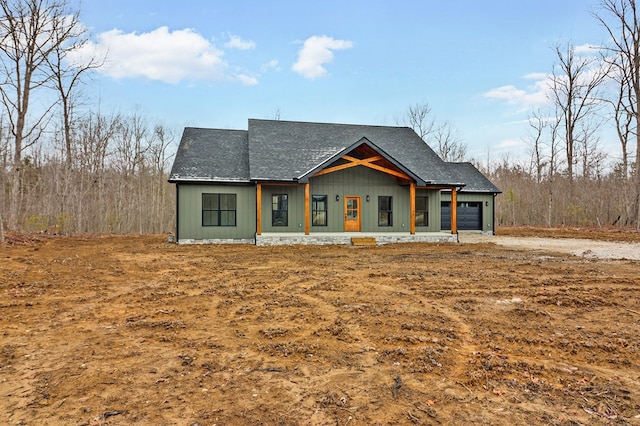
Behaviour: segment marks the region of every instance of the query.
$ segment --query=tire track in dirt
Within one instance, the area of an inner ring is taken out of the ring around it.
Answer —
[[[475,341],[472,328],[468,321],[464,319],[458,314],[448,307],[444,305],[431,301],[430,304],[441,313],[452,320],[457,325],[459,329],[460,336],[459,340],[460,344],[459,348],[455,349],[457,353],[457,358],[455,359],[449,375],[456,380],[464,374],[467,368],[468,362],[474,354],[478,352],[478,348],[474,341]]]

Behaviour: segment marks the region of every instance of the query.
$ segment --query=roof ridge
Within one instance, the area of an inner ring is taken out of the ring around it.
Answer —
[[[412,129],[408,126],[389,125],[375,124],[358,124],[348,123],[330,122],[308,121],[289,120],[273,119],[269,119],[249,118],[248,121],[274,122],[297,124],[329,125],[351,127],[365,127],[372,128],[370,127],[382,128],[405,129]]]

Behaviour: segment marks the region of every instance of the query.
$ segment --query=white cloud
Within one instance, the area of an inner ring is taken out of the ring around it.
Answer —
[[[524,109],[528,109],[543,105],[549,101],[549,75],[544,73],[530,73],[524,77],[534,82],[525,89],[518,88],[513,85],[507,85],[498,87],[490,90],[484,94],[485,98],[504,101],[511,105],[515,105]]]
[[[246,40],[242,40],[241,37],[234,35],[229,35],[230,39],[224,46],[231,49],[246,50],[252,50],[256,47],[256,43],[252,41]]]
[[[589,54],[593,55],[599,52],[602,48],[599,46],[591,44],[582,44],[584,45],[574,46],[574,52],[577,54]]]
[[[518,147],[524,147],[525,145],[523,141],[522,140],[512,139],[504,139],[495,146],[494,148],[498,150],[509,150]]]
[[[237,75],[233,75],[229,78],[233,81],[236,81],[240,83],[245,86],[253,86],[258,84],[258,80],[254,77],[248,76],[244,74],[235,74]]]
[[[222,58],[224,53],[201,35],[191,29],[170,31],[165,25],[147,33],[126,33],[116,29],[99,34],[95,42],[88,43],[69,59],[80,64],[92,57],[104,58],[104,64],[99,71],[115,79],[132,78],[138,77],[172,83],[188,80],[221,81],[225,79],[251,85],[256,84],[257,79],[245,76],[229,74],[228,67]]]
[[[264,64],[261,65],[261,72],[266,72],[270,70],[280,71],[279,61],[275,59],[273,59],[268,62]]]
[[[299,52],[297,61],[293,64],[292,69],[306,78],[313,79],[325,76],[327,72],[323,65],[331,62],[334,56],[333,51],[338,50],[349,49],[353,47],[352,41],[342,40],[337,40],[327,36],[312,36],[306,40]]]

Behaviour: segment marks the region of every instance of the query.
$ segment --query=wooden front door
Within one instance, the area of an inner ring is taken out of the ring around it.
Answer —
[[[345,214],[344,219],[344,232],[359,232],[361,229],[361,218],[360,201],[360,197],[354,196],[346,196],[344,199],[344,210]]]

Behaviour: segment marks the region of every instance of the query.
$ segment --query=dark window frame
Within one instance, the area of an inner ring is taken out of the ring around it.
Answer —
[[[393,196],[378,196],[378,227],[393,227]],[[385,200],[389,205],[383,205]]]
[[[428,196],[416,195],[415,200],[415,207],[416,205],[415,214],[415,226],[421,226],[425,227],[429,226],[429,204]],[[420,209],[418,201],[420,199],[424,199],[424,209]],[[422,214],[423,222],[418,222],[421,213]]]
[[[328,195],[312,195],[312,226],[328,226]],[[319,203],[323,203],[324,209],[318,208]],[[322,219],[324,220],[317,220]]]
[[[288,194],[272,194],[272,226],[277,227],[283,226],[284,227],[288,226]]]
[[[237,227],[237,194],[233,193],[202,193],[202,210],[201,223],[203,227]],[[228,200],[232,200],[231,204]]]

